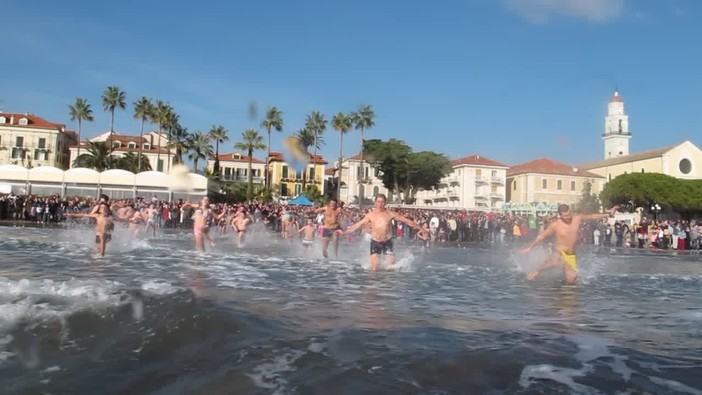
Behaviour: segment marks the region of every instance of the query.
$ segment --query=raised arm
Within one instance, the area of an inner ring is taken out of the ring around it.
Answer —
[[[612,207],[608,213],[592,214],[584,214],[580,216],[582,221],[599,220],[611,217],[617,212],[618,206],[617,207],[616,205]]]
[[[545,239],[554,234],[554,228],[551,224],[547,227],[548,228],[538,235],[535,239],[527,248],[520,250],[521,253],[527,253],[534,247],[540,243]]]
[[[418,231],[419,233],[423,233],[424,231],[420,225],[413,220],[410,219],[396,212],[392,211],[393,218],[398,221],[402,222]]]
[[[370,219],[369,214],[366,214],[362,219],[344,231],[336,231],[340,234],[344,235],[349,234],[354,232],[366,224],[370,223]]]

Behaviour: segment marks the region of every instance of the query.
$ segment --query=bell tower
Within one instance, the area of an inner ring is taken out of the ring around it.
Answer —
[[[628,126],[628,117],[625,113],[623,101],[617,89],[614,94],[608,105],[608,113],[605,119],[605,130],[602,136],[604,144],[604,159],[612,158],[629,155],[629,140],[631,137]]]

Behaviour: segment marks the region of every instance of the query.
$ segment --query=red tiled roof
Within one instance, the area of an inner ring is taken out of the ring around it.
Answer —
[[[478,154],[473,154],[471,155],[457,159],[451,161],[452,166],[465,165],[490,166],[505,167],[509,167],[501,163],[480,155]]]
[[[220,161],[239,162],[248,163],[249,157],[246,155],[238,153],[226,153],[217,155]],[[265,161],[260,160],[252,157],[252,163],[265,164]]]
[[[272,162],[275,161],[281,161],[285,162],[286,161],[284,157],[283,153],[277,152],[271,152],[270,155],[271,155],[270,159]],[[322,156],[317,154],[315,162],[317,164],[328,164],[328,162],[324,160]],[[309,158],[310,163],[313,162],[313,155],[311,154],[310,153]]]
[[[532,161],[510,167],[507,172],[507,177],[511,176],[528,173],[549,174],[553,175],[574,176],[594,178],[605,178],[598,175],[573,166],[546,158],[541,158]]]
[[[62,131],[65,129],[65,125],[56,123],[49,122],[44,119],[33,114],[9,113],[0,112],[0,117],[6,117],[6,123],[0,125],[10,125],[20,127],[45,128],[49,129],[53,129]],[[23,118],[27,118],[27,125],[20,125],[19,122]]]
[[[336,170],[336,168],[328,168],[326,169],[325,170],[325,175],[333,176],[335,174]]]

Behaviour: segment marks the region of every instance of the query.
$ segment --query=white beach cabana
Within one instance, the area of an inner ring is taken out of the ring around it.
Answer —
[[[28,170],[28,177],[29,193],[33,195],[46,196],[54,194],[59,196],[63,196],[64,171],[55,167],[49,166],[40,166]]]
[[[155,196],[159,199],[169,199],[170,195],[170,179],[168,175],[162,172],[156,171],[146,171],[135,174],[135,183],[137,190],[137,195],[145,198]]]
[[[85,168],[72,168],[64,172],[65,196],[70,197],[78,196],[81,197],[97,197],[98,191],[97,185],[99,184],[100,177],[100,173],[93,169]]]
[[[99,178],[100,192],[107,195],[112,199],[130,199],[134,197],[136,192],[135,179],[135,174],[126,170],[116,169],[112,169],[101,172]]]
[[[26,194],[28,189],[28,180],[29,172],[25,167],[9,164],[7,165],[0,165],[0,188],[3,192],[1,193],[8,193],[13,192],[19,195]]]

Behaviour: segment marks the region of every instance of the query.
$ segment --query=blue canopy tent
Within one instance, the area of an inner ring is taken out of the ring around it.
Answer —
[[[293,199],[288,202],[288,206],[289,205],[312,206],[313,204],[307,197],[303,195],[299,195],[299,196]]]

